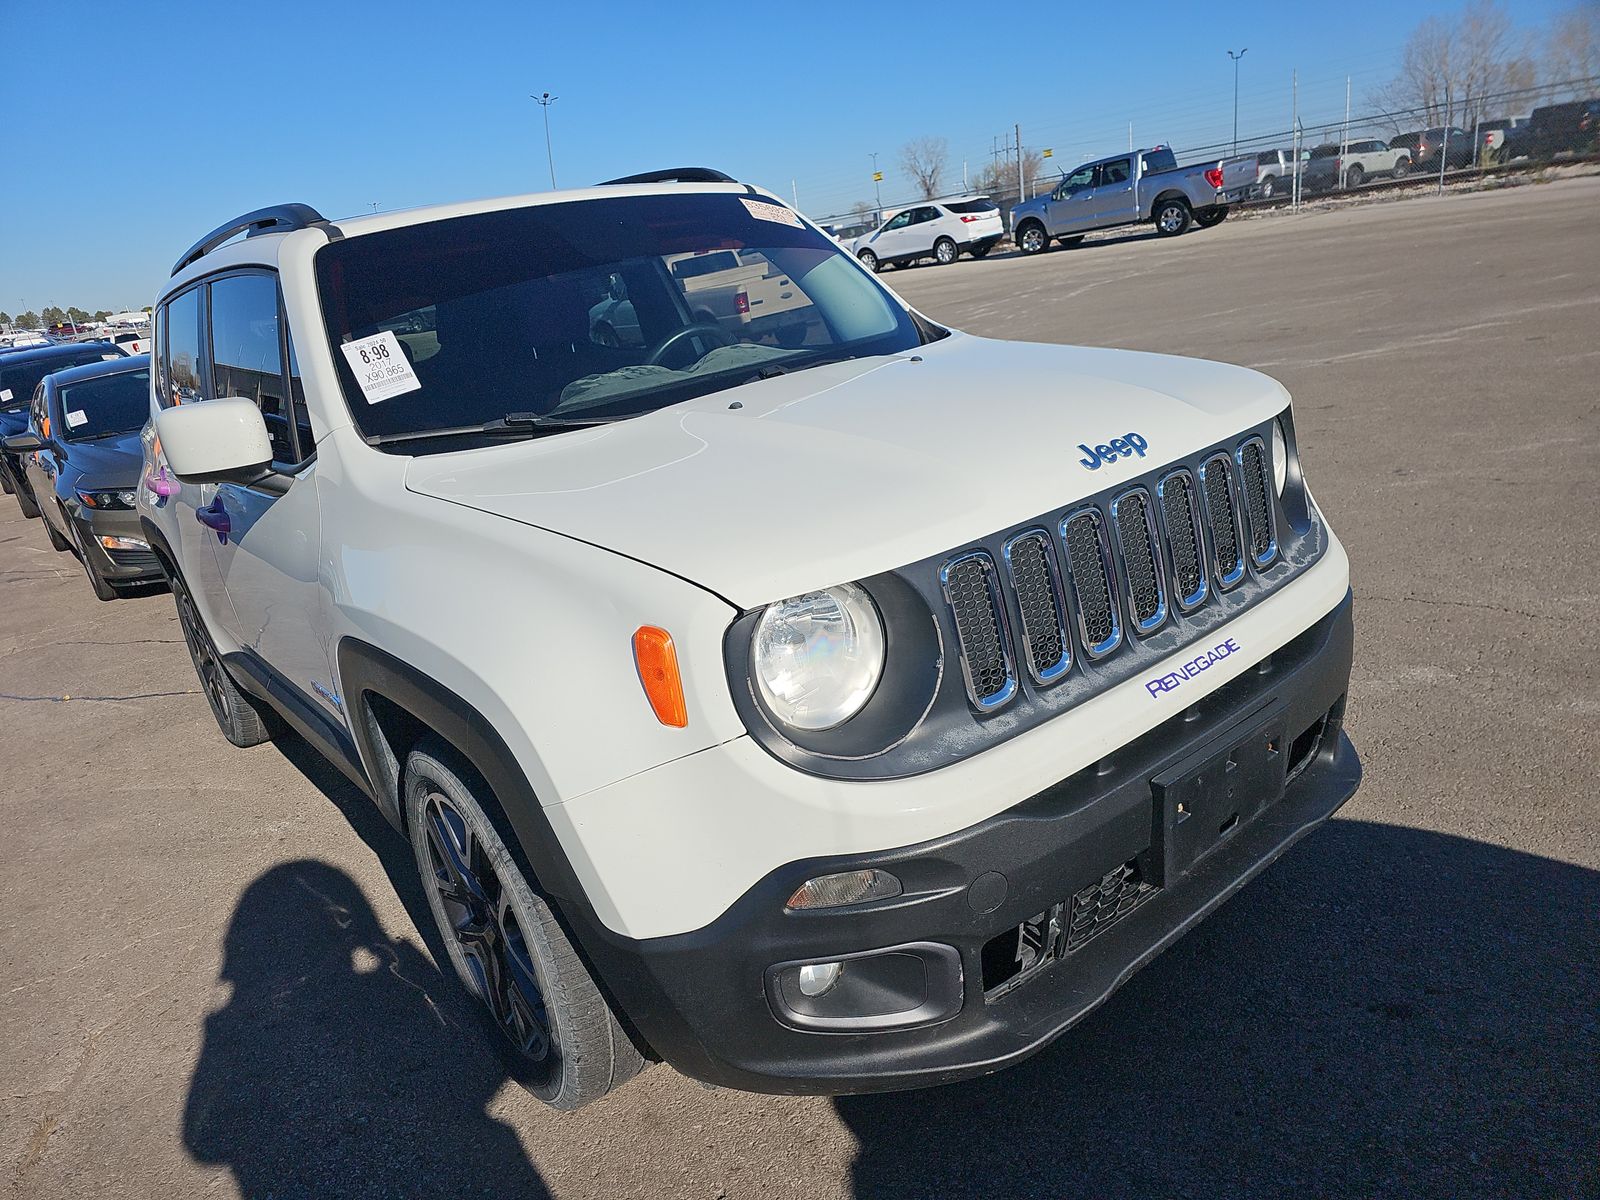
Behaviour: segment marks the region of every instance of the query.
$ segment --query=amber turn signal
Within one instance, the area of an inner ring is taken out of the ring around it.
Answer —
[[[648,700],[658,720],[664,725],[680,728],[687,726],[687,710],[675,648],[670,633],[658,627],[645,626],[638,628],[633,637],[633,649],[639,677]]]

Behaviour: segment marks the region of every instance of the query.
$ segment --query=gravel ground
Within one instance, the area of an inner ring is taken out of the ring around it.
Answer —
[[[1269,370],[1293,390],[1308,478],[1353,558],[1359,634],[1348,724],[1368,768],[1364,788],[1343,811],[1044,1054],[990,1079],[919,1093],[833,1100],[772,1098],[704,1088],[659,1065],[613,1097],[571,1116],[554,1116],[510,1084],[453,981],[441,975],[407,849],[356,792],[298,741],[234,752],[221,740],[195,682],[166,594],[98,604],[73,561],[0,500],[0,815],[6,827],[0,884],[0,1184],[19,1196],[887,1196],[1600,1196],[1600,820],[1594,795],[1600,747],[1599,547],[1600,179],[1235,222],[1168,242],[1137,233],[1043,256],[889,272],[883,278],[934,317],[992,336],[1105,344],[1225,359]]]

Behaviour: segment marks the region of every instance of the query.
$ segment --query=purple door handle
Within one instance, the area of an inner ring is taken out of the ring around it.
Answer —
[[[177,494],[180,489],[176,481],[168,478],[164,466],[147,473],[144,480],[146,488],[154,495],[161,499],[165,499]]]
[[[195,515],[200,522],[217,533],[219,542],[225,543],[231,530],[231,524],[229,516],[222,504],[220,496],[214,499],[209,505],[196,509]]]

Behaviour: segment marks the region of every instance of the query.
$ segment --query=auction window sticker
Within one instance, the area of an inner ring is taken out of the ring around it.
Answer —
[[[388,329],[375,335],[351,340],[340,347],[368,404],[374,404],[420,389],[421,385],[395,334]]]
[[[798,215],[790,209],[781,205],[741,197],[741,202],[753,218],[787,225],[797,228],[803,228],[802,223]]]
[[[89,418],[87,414],[82,410],[68,410],[65,415],[67,425],[71,428],[77,428],[87,423]]]

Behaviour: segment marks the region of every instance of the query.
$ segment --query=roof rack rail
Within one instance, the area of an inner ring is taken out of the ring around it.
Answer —
[[[734,183],[739,182],[721,171],[704,167],[677,167],[641,173],[604,181],[599,186],[671,182],[686,183]]]
[[[180,257],[172,268],[173,276],[238,234],[248,231],[248,237],[267,232],[283,232],[310,227],[325,227],[337,234],[337,229],[316,210],[305,204],[291,203],[263,208],[240,216],[208,233]]]

